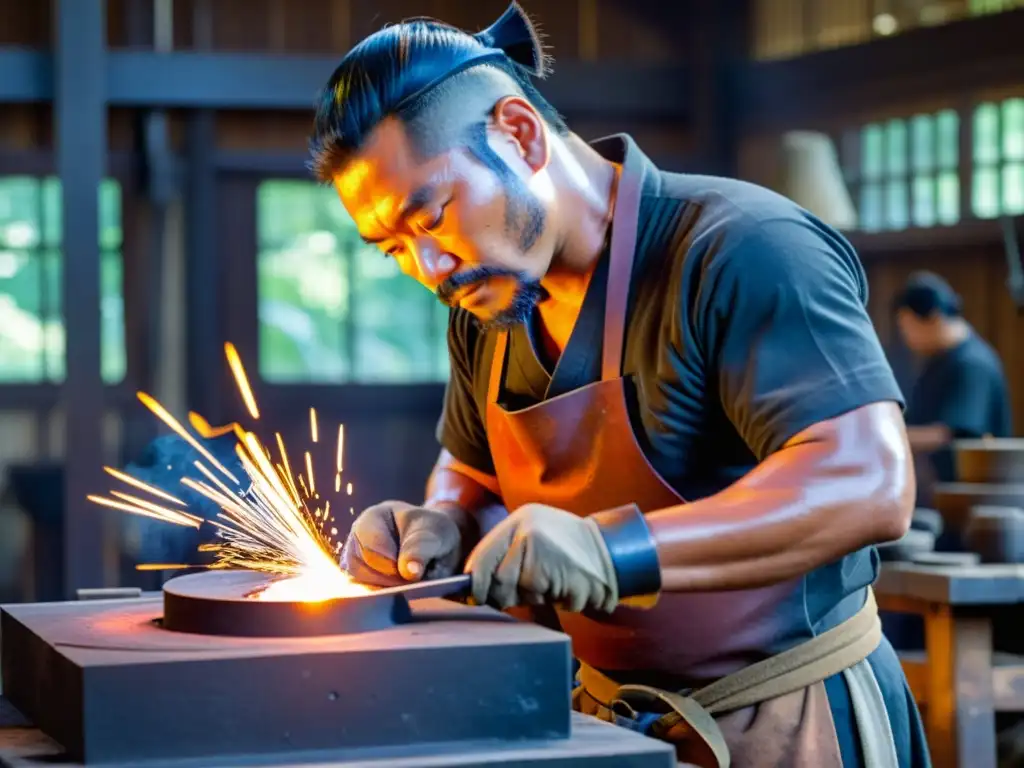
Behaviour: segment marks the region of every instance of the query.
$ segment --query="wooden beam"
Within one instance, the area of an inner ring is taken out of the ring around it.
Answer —
[[[108,105],[137,108],[312,110],[317,93],[340,60],[337,56],[282,55],[193,51],[166,53],[148,51],[120,50],[108,52],[101,80]],[[590,62],[568,61],[559,64],[550,78],[537,84],[539,89],[560,111],[571,117],[595,116],[636,120],[683,120],[691,113],[689,81],[678,65],[631,62]],[[47,51],[0,48],[0,102],[44,102],[52,99],[54,76],[52,56]]]
[[[85,497],[102,489],[102,472],[98,454],[102,441],[103,387],[100,358],[100,311],[99,186],[106,168],[107,122],[104,83],[105,0],[82,3],[75,0],[54,0],[55,36],[54,131],[58,174],[62,182],[63,314],[64,318],[66,374],[61,393],[66,422],[64,528],[64,591],[68,598],[79,588],[104,586],[101,519]]]
[[[742,77],[743,123],[745,130],[777,130],[833,124],[845,114],[899,107],[910,99],[937,99],[946,96],[956,100],[961,93],[1020,83],[1024,77],[1024,55],[1020,54],[1024,34],[1024,8],[929,28],[919,28],[891,38],[880,38],[866,44],[813,53],[788,60],[748,63]]]

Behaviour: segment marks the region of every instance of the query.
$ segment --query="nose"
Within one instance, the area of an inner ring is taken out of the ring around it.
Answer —
[[[414,250],[417,263],[424,282],[434,287],[440,284],[455,271],[458,265],[457,259],[451,254],[441,249],[436,241],[431,238],[418,238],[415,243]]]

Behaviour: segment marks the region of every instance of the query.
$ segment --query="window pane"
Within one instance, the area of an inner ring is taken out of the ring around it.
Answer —
[[[401,274],[395,261],[384,256],[376,247],[365,244],[333,191],[304,181],[265,181],[257,192],[259,345],[259,372],[266,380],[279,383],[314,382],[375,382],[408,383],[446,380],[448,373],[446,335],[447,311],[432,294],[414,280]]]
[[[860,228],[865,231],[879,231],[883,225],[883,210],[881,189],[880,185],[873,183],[863,184],[861,191],[859,216]]]
[[[359,381],[403,383],[431,381],[437,378],[436,352],[445,338],[436,332],[434,304],[440,304],[431,293],[416,281],[402,274],[395,260],[384,257],[374,249],[373,253],[361,253],[357,258],[357,277],[354,296],[356,327],[355,374]]]
[[[108,383],[116,383],[122,381],[126,375],[127,361],[126,356],[123,275],[123,261],[120,250],[108,250],[101,253],[101,368],[103,380]],[[120,235],[120,223],[116,228]]]
[[[958,112],[951,110],[943,110],[936,115],[937,160],[939,168],[951,170],[959,165],[959,131],[960,125]]]
[[[902,180],[889,181],[886,190],[886,228],[896,230],[905,229],[909,222],[908,199],[908,184]]]
[[[891,176],[903,175],[907,173],[908,163],[908,134],[906,124],[903,120],[892,120],[887,123],[886,130],[886,173]]]
[[[975,171],[973,180],[972,199],[972,208],[975,216],[982,218],[993,218],[998,216],[1000,212],[1000,182],[998,169],[993,168],[982,168]]]
[[[973,140],[974,144],[973,152],[975,163],[994,163],[998,161],[1000,154],[999,149],[999,111],[995,104],[988,103],[980,105],[975,109],[973,126],[974,132]]]
[[[7,383],[41,381],[43,373],[44,333],[39,304],[41,272],[40,263],[34,252],[0,250],[0,382]]]
[[[332,192],[308,182],[268,181],[260,185],[257,195],[257,214],[259,245],[257,260],[257,284],[259,327],[259,370],[262,377],[271,382],[343,382],[351,379],[344,334],[349,305],[349,277],[345,264],[354,225],[335,235],[333,221],[328,217],[325,197]],[[335,198],[334,207],[342,208]]]
[[[936,224],[936,210],[935,199],[936,185],[934,177],[921,175],[914,178],[913,183],[913,225],[920,227],[930,227]]]
[[[37,247],[40,240],[39,180],[31,177],[0,177],[0,247],[4,247],[16,249]]]
[[[100,220],[99,227],[100,247],[105,250],[120,249],[122,245],[122,227],[121,194],[120,185],[115,181],[107,179],[101,182],[99,190],[99,214]]]
[[[883,128],[878,125],[868,125],[863,128],[861,135],[861,165],[863,178],[867,180],[874,180],[881,177],[883,165]]]
[[[62,239],[62,201],[61,192],[62,188],[59,178],[50,177],[43,180],[41,185],[39,205],[42,235],[42,241],[46,247],[55,248],[60,246]]]
[[[1002,174],[1002,213],[1015,215],[1024,213],[1024,163],[1009,163],[1004,166]]]
[[[940,174],[938,178],[937,193],[937,221],[942,225],[950,226],[958,223],[960,219],[960,185],[958,173],[954,171],[948,171]]]
[[[65,374],[65,337],[63,324],[61,320],[63,299],[61,285],[63,264],[60,250],[48,249],[40,253],[42,261],[44,279],[42,287],[41,310],[45,337],[44,348],[44,375],[46,380],[56,382],[63,381]]]
[[[920,172],[931,172],[935,166],[936,152],[934,129],[934,118],[930,115],[918,115],[913,118],[912,123],[911,137],[912,154],[913,160],[912,165],[914,170]]]
[[[61,185],[57,178],[0,177],[0,381],[60,382],[65,374],[65,345],[62,307],[61,198]],[[121,237],[120,187],[115,180],[103,180],[99,191],[101,258],[101,370],[105,382],[114,383],[123,379],[126,370]]]
[[[1013,160],[1024,160],[1024,99],[1016,98],[1007,100],[1002,105],[1003,158]]]

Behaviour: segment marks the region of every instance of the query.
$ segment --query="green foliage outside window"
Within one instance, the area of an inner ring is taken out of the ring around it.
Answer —
[[[262,378],[273,383],[416,383],[443,382],[448,376],[446,333],[448,310],[415,280],[401,274],[395,261],[361,240],[354,224],[332,190],[310,182],[275,180],[263,182],[257,192],[258,250],[259,371]]]
[[[65,374],[65,339],[62,313],[62,201],[60,179],[23,176],[0,177],[0,384],[61,382]],[[101,254],[101,368],[104,382],[115,383],[123,379],[126,367],[124,319],[121,209],[120,186],[110,179],[102,181],[99,192],[99,235]]]

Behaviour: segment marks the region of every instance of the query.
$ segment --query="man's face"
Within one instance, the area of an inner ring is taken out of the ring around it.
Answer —
[[[421,157],[401,121],[391,118],[378,125],[359,152],[334,179],[334,185],[345,208],[353,218],[363,239],[378,246],[387,257],[395,258],[401,269],[435,293],[443,303],[468,309],[487,326],[506,327],[525,320],[544,292],[539,283],[550,265],[554,247],[546,235],[546,207],[533,189],[538,175],[513,136],[498,128],[480,125],[478,135],[465,137],[456,146],[432,157]]]
[[[908,348],[916,354],[927,354],[934,348],[941,319],[936,315],[926,318],[922,318],[907,308],[899,308],[896,314],[896,319],[900,334]]]

